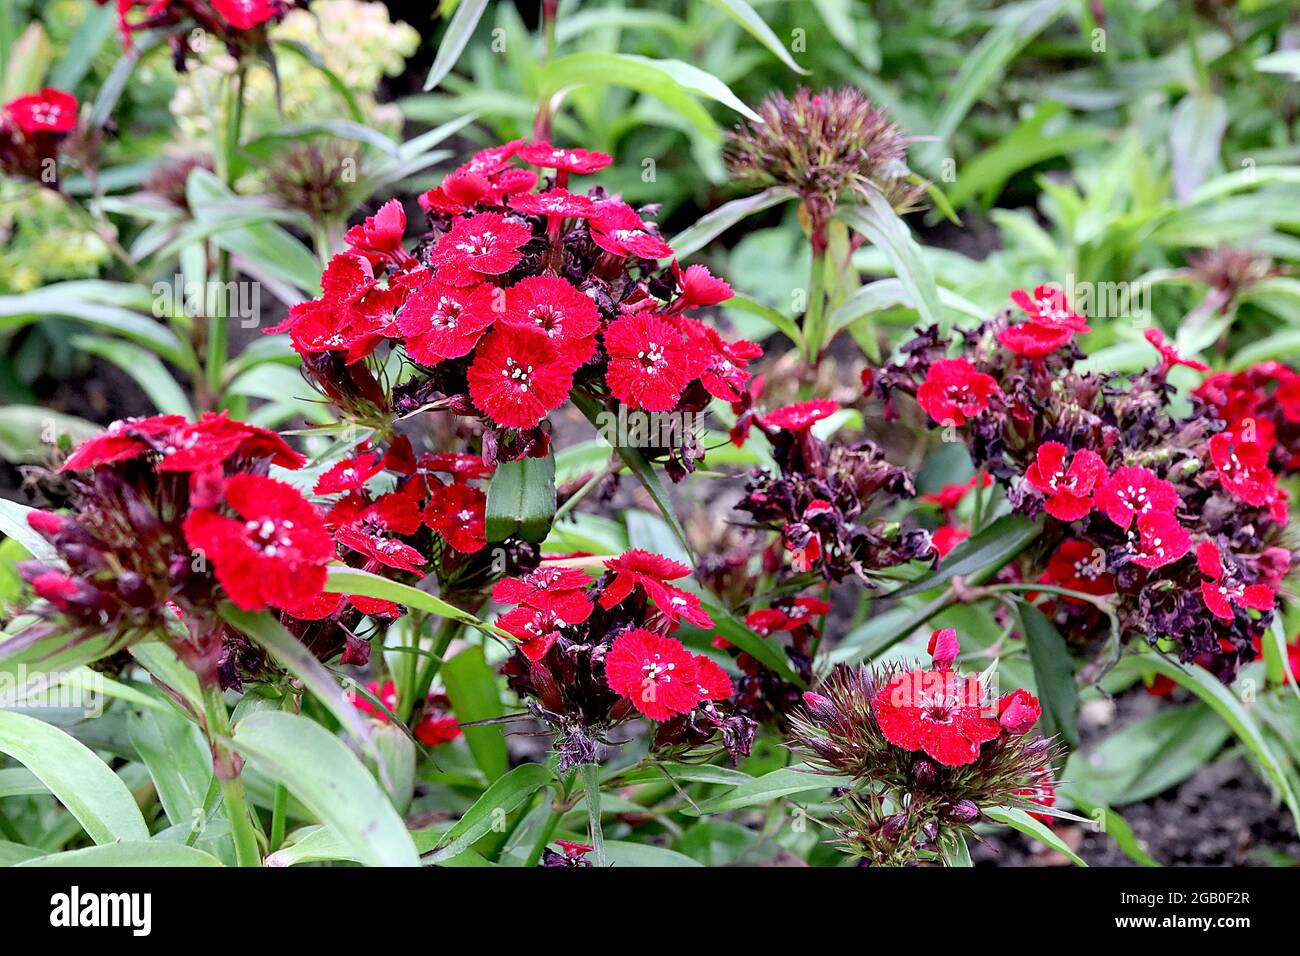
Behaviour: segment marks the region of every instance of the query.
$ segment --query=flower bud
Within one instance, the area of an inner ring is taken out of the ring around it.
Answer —
[[[941,812],[946,820],[959,824],[968,824],[974,822],[979,816],[980,812],[978,807],[972,802],[968,800],[961,800],[946,806]]]

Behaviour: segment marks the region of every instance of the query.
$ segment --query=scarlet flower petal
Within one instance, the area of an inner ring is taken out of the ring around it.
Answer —
[[[565,403],[572,385],[572,371],[561,360],[554,347],[543,333],[501,324],[488,334],[479,345],[468,373],[470,394],[476,406],[499,425],[514,428],[529,428],[539,423],[550,411]]]
[[[606,682],[614,692],[627,699],[645,716],[658,721],[665,720],[675,714],[687,713],[700,702],[697,662],[679,641],[660,636],[639,627],[621,634],[616,638],[605,659]]]

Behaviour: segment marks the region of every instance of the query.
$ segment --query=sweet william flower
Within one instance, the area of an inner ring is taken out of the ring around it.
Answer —
[[[617,200],[608,200],[598,203],[589,220],[589,233],[593,242],[604,251],[616,257],[632,257],[650,259],[664,258],[673,255],[673,250],[662,238],[650,231],[649,227],[631,207]]]
[[[440,278],[460,284],[471,284],[475,274],[494,275],[508,272],[517,265],[523,255],[520,249],[531,237],[531,230],[521,222],[497,213],[480,213],[468,218],[454,220],[453,228],[436,243],[431,256]],[[453,281],[452,274],[459,278]]]
[[[404,208],[399,200],[394,199],[387,202],[372,216],[365,219],[363,223],[350,228],[343,239],[348,245],[360,251],[390,257],[399,262],[405,261],[408,257],[402,244],[407,222]]]
[[[338,543],[395,570],[421,572],[428,561],[418,550],[398,538],[416,533],[421,523],[417,484],[411,483],[400,490],[385,494],[371,502],[364,494],[353,493],[343,498],[331,509],[326,519]]]
[[[1191,542],[1190,534],[1173,515],[1161,512],[1151,512],[1140,516],[1137,520],[1137,544],[1129,543],[1134,563],[1150,569],[1158,568],[1178,560],[1190,550]]]
[[[585,591],[591,581],[590,576],[580,569],[549,566],[536,568],[521,578],[504,578],[495,585],[492,592],[492,599],[501,604],[521,604],[544,610],[554,610],[570,603],[575,595],[586,604]]]
[[[959,544],[970,537],[969,530],[950,524],[944,524],[933,531],[931,538],[932,543],[940,559],[945,558]]]
[[[829,417],[839,410],[839,403],[832,400],[810,400],[796,403],[778,408],[761,417],[760,422],[769,429],[799,433],[807,431],[816,423]]]
[[[1149,469],[1138,466],[1121,466],[1103,482],[1097,490],[1093,500],[1094,507],[1106,513],[1111,520],[1121,528],[1129,528],[1135,518],[1150,514],[1173,515],[1180,503],[1178,491],[1171,483],[1159,478]]]
[[[1210,457],[1224,490],[1253,506],[1269,506],[1277,497],[1276,477],[1268,467],[1268,452],[1260,442],[1244,440],[1229,432],[1221,432],[1211,437],[1209,444]]]
[[[553,276],[533,276],[521,280],[506,290],[501,321],[506,324],[542,332],[550,341],[565,364],[577,368],[591,357],[596,348],[595,335],[601,324],[600,313],[594,302],[565,279]]]
[[[1205,541],[1198,545],[1196,553],[1198,568],[1204,576],[1200,589],[1207,608],[1218,618],[1229,621],[1234,618],[1234,606],[1262,611],[1271,611],[1275,605],[1275,595],[1273,589],[1263,584],[1245,585],[1238,580],[1235,570],[1226,570],[1219,548],[1213,542]]]
[[[435,278],[412,294],[396,315],[397,324],[405,341],[406,350],[411,359],[425,366],[433,366],[445,359],[457,358],[468,354],[500,314],[494,308],[499,291],[484,282],[466,288],[453,286]]]
[[[453,484],[436,490],[425,507],[423,518],[426,525],[438,534],[454,549],[463,553],[472,553],[482,549],[486,545],[485,528],[485,516],[486,496],[483,491],[465,484]]]
[[[637,710],[652,720],[663,721],[674,715],[690,712],[700,701],[697,662],[679,641],[655,634],[640,627],[618,635],[605,658],[606,680],[611,690],[630,701]]]
[[[288,607],[302,604],[321,593],[326,579],[325,567],[335,556],[335,547],[318,510],[290,485],[260,475],[238,474],[226,481],[225,501],[238,518],[232,518],[211,509],[194,510],[184,523],[184,535],[190,547],[204,552],[213,565],[215,575],[232,601],[245,610],[261,610],[267,606]]]
[[[1074,312],[1070,307],[1063,290],[1051,285],[1039,285],[1033,291],[1032,295],[1024,290],[1014,290],[1010,296],[1013,302],[1025,312],[1028,323],[1044,329],[1068,331],[1072,333],[1085,333],[1091,331],[1083,317]]]
[[[671,322],[658,316],[645,314],[627,314],[612,322],[603,336],[609,361],[606,378],[612,394],[629,407],[651,411],[670,411],[676,406],[682,392],[695,375],[681,334]]]
[[[48,87],[38,92],[18,97],[4,105],[4,117],[23,134],[30,135],[46,133],[53,134],[67,134],[76,127],[78,112],[78,101],[74,95],[66,91]]]
[[[248,30],[266,22],[284,12],[285,4],[280,0],[211,0],[212,5],[219,15],[232,27],[239,30]]]
[[[672,265],[672,271],[680,289],[679,308],[684,310],[715,305],[733,297],[734,293],[730,285],[725,281],[712,275],[705,265],[698,264],[689,266],[683,270],[674,258]]]
[[[306,459],[289,447],[279,435],[268,430],[232,419],[224,413],[204,413],[196,423],[180,415],[165,415],[116,421],[106,431],[82,444],[60,467],[61,472],[86,470],[102,465],[138,457],[153,452],[161,456],[159,471],[190,472],[221,463],[238,454],[247,457],[269,457],[273,463],[292,469],[300,468]]]
[[[1049,441],[1040,446],[1035,460],[1026,471],[1026,480],[1046,497],[1045,510],[1052,516],[1063,521],[1075,521],[1087,515],[1093,508],[1092,495],[1097,486],[1106,476],[1106,466],[1098,454],[1088,449],[1082,449],[1074,453],[1067,468],[1066,461],[1069,450],[1061,442]]]
[[[587,196],[573,193],[561,188],[554,188],[543,192],[519,194],[511,197],[508,204],[515,211],[531,215],[566,218],[589,218],[595,210],[595,203]]]
[[[927,646],[927,652],[931,655],[933,664],[936,669],[943,670],[950,670],[960,650],[955,629],[938,629],[933,631]]]
[[[950,670],[918,670],[900,672],[880,691],[873,703],[873,712],[882,733],[891,743],[906,750],[921,750],[945,766],[960,766],[975,762],[979,755],[980,745],[996,738],[1002,732],[999,723],[984,716],[983,690],[977,679],[962,676]]]
[[[1183,358],[1176,348],[1166,342],[1164,333],[1158,328],[1151,327],[1144,331],[1145,340],[1156,349],[1161,359],[1161,372],[1166,373],[1176,366],[1184,366],[1199,372],[1209,372],[1209,366],[1199,360]]]
[[[987,409],[992,396],[1000,392],[993,377],[978,371],[968,360],[958,359],[941,359],[930,366],[925,380],[918,388],[916,398],[921,407],[939,424],[959,426]]]
[[[529,428],[539,423],[547,413],[565,403],[572,385],[572,370],[564,363],[546,335],[542,332],[502,324],[494,329],[480,342],[468,374],[470,394],[476,406],[499,425],[512,428]]]
[[[1114,576],[1106,571],[1106,556],[1104,550],[1082,539],[1070,539],[1060,545],[1049,560],[1041,582],[1056,585],[1066,589],[1099,596],[1115,593]],[[1078,598],[1062,597],[1067,602],[1080,603]]]
[[[640,589],[670,622],[676,623],[679,617],[683,617],[700,627],[711,627],[713,623],[708,614],[701,609],[699,598],[667,582],[689,576],[691,572],[688,567],[667,557],[639,549],[632,549],[620,556],[603,562],[613,577],[598,599],[600,606],[606,609],[613,608],[632,594],[634,590]]]
[[[563,173],[588,174],[597,172],[612,164],[612,156],[602,152],[578,148],[565,149],[554,147],[548,142],[541,141],[522,147],[518,152],[519,158],[525,162],[538,167],[556,170]]]
[[[1011,352],[1026,358],[1039,359],[1062,348],[1072,340],[1074,332],[1068,329],[1055,329],[1028,323],[1023,323],[1000,330],[997,334],[998,341]]]
[[[1024,735],[1037,721],[1043,712],[1038,699],[1021,688],[999,699],[997,707],[999,725],[1011,735]]]
[[[384,470],[385,464],[376,452],[364,452],[337,462],[319,476],[313,488],[314,493],[318,495],[360,491],[370,479]]]

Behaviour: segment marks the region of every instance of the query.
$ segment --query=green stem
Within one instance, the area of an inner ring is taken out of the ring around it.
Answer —
[[[567,808],[561,807],[560,802],[560,796],[557,794],[551,805],[551,812],[546,821],[539,830],[524,865],[529,868],[537,866],[546,847],[550,843]]]
[[[598,764],[590,763],[582,765],[581,769],[588,812],[590,835],[596,858],[595,865],[602,868],[606,866],[605,848],[601,818],[601,795]]]
[[[803,321],[802,330],[805,343],[805,358],[810,376],[815,376],[824,342],[825,280],[827,253],[825,248],[814,242],[810,269],[809,298]],[[805,398],[810,396],[813,382],[811,377],[804,385],[803,394]]]
[[[218,778],[214,775],[209,786],[202,805],[201,811],[194,821],[190,833],[185,842],[185,846],[193,846],[202,832],[215,807],[220,790]]]
[[[417,676],[412,697],[412,703],[423,701],[427,695],[430,687],[442,664],[446,651],[455,635],[460,631],[461,623],[451,619],[444,619],[435,635],[431,656],[423,661]]]
[[[203,690],[208,733],[214,756],[214,771],[217,777],[235,845],[237,866],[255,867],[261,864],[256,832],[242,779],[239,772],[238,756],[230,749],[228,741],[232,735],[228,712],[219,686],[214,683]]]
[[[209,318],[209,327],[206,345],[206,381],[211,403],[219,408],[223,388],[228,349],[229,319],[226,299],[231,277],[230,253],[223,249],[218,253],[217,294],[204,297],[214,300],[213,314]],[[245,68],[241,65],[232,81],[232,99],[227,115],[224,140],[219,158],[221,179],[227,187],[233,187],[235,178],[234,169],[239,147],[245,106]]]
[[[277,784],[274,793],[273,811],[269,841],[269,852],[274,852],[282,846],[285,837],[288,790],[283,784]]]

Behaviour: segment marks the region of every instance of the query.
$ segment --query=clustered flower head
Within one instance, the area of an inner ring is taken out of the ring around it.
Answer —
[[[853,86],[815,92],[805,86],[789,97],[779,92],[769,95],[757,109],[761,123],[743,123],[727,135],[723,157],[731,174],[756,187],[785,186],[804,202],[814,243],[825,242],[824,228],[841,201],[866,202],[872,193],[881,194],[900,212],[916,208],[925,192],[925,185],[914,182],[906,165],[906,149],[909,141],[884,111]]]
[[[286,321],[270,331],[287,332],[314,382],[353,417],[379,421],[424,410],[442,410],[480,419],[486,428],[483,457],[489,462],[544,455],[549,448],[548,415],[574,396],[601,406],[659,412],[701,413],[713,398],[738,401],[750,375],[745,367],[762,352],[750,342],[728,342],[689,313],[731,297],[730,287],[700,266],[659,268],[658,260],[672,257],[672,250],[640,212],[597,188],[579,194],[568,190],[570,176],[597,172],[611,162],[605,153],[517,141],[482,151],[419,199],[431,225],[409,253],[405,247],[406,214],[393,200],[345,236],[350,249],[331,260],[322,279],[322,297],[294,307]],[[365,364],[382,349],[395,349],[416,368],[416,375],[388,396]],[[670,475],[678,479],[693,467],[699,446],[647,450],[647,458],[668,457]]]
[[[932,560],[935,552],[927,532],[907,529],[872,512],[891,497],[912,497],[915,492],[910,474],[887,461],[880,449],[870,440],[849,444],[826,442],[813,434],[813,425],[837,412],[839,406],[831,400],[800,402],[765,413],[738,405],[741,421],[758,428],[769,438],[780,475],[759,468],[753,471],[738,509],[749,513],[757,525],[779,531],[795,572],[815,571],[827,580],[841,580],[849,574],[872,586],[873,572],[915,560]]]
[[[792,716],[792,746],[818,771],[853,778],[838,819],[840,849],[869,865],[899,865],[935,858],[950,834],[969,833],[984,809],[1006,805],[1039,812],[1050,804],[1051,764],[1060,754],[1052,741],[1027,735],[1042,713],[1038,700],[1020,688],[995,699],[981,677],[964,675],[952,668],[960,648],[954,630],[934,631],[929,642],[930,668],[839,666],[815,690],[804,695],[805,708]]]
[[[1226,430],[1251,440],[1268,455],[1271,468],[1288,475],[1300,472],[1300,374],[1280,362],[1270,361],[1257,364],[1238,372],[1220,372],[1207,376],[1193,394],[1202,402],[1207,413],[1224,422]]]
[[[693,654],[672,634],[684,621],[704,629],[714,624],[696,595],[671,583],[689,575],[689,568],[665,556],[635,549],[604,562],[606,573],[594,583],[584,570],[548,562],[522,577],[504,578],[492,592],[497,603],[514,606],[495,623],[517,642],[516,652],[504,667],[510,686],[527,699],[530,712],[553,730],[562,769],[598,760],[596,744],[607,743],[609,731],[639,713],[657,723],[654,750],[661,755],[707,757],[720,748],[703,751],[699,748],[716,739],[733,760],[748,753],[754,734],[754,722],[733,712],[726,702],[734,694],[730,676],[706,655]]]
[[[225,44],[232,56],[238,57],[264,39],[265,24],[279,20],[293,7],[303,5],[297,0],[115,0],[119,33],[126,48],[131,49],[134,33],[150,30],[166,31],[176,69],[182,72],[186,69],[186,57],[192,52],[193,32],[197,29]],[[111,0],[95,0],[101,7]]]
[[[79,105],[76,96],[66,91],[48,87],[37,92],[17,97],[0,107],[0,173],[31,179],[53,189],[58,189],[57,162],[60,145],[77,129]]]
[[[933,424],[958,432],[976,466],[1001,482],[1014,509],[1031,517],[1046,513],[1040,552],[1048,557],[1044,567],[1022,569],[1045,584],[1083,595],[1050,596],[1046,607],[1072,638],[1097,642],[1116,627],[1121,638],[1171,642],[1184,661],[1198,660],[1230,682],[1241,663],[1251,660],[1273,613],[1276,593],[1294,558],[1279,542],[1287,517],[1287,495],[1269,461],[1278,446],[1271,415],[1285,422],[1286,380],[1272,393],[1248,377],[1213,376],[1197,391],[1205,404],[1181,418],[1172,409],[1168,373],[1176,366],[1205,367],[1183,357],[1158,334],[1147,335],[1159,363],[1129,379],[1078,370],[1073,363],[1082,355],[1071,339],[1082,323],[1061,296],[1041,287],[1032,296],[1018,291],[1012,298],[1028,318],[1014,325],[1008,313],[965,333],[956,344],[931,327],[902,348],[906,358],[876,378],[892,415],[896,393],[911,393]],[[1057,347],[1042,349],[1052,325],[1061,327]]]
[[[176,414],[120,421],[82,445],[60,468],[72,485],[71,513],[31,512],[28,523],[52,545],[61,563],[34,561],[23,564],[21,573],[44,604],[48,625],[24,631],[26,639],[37,641],[52,631],[66,635],[68,645],[107,636],[112,651],[149,636],[171,635],[179,653],[203,680],[238,685],[240,663],[216,609],[224,598],[249,611],[275,607],[290,614],[320,598],[335,548],[320,511],[295,488],[266,474],[271,464],[296,470],[304,461],[275,433],[209,412],[194,423]],[[174,626],[178,611],[183,629]]]

